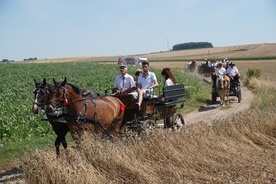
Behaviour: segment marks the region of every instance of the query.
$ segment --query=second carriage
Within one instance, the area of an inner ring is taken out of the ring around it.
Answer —
[[[143,99],[140,111],[136,106],[136,102],[132,94],[121,94],[123,95],[118,94],[114,96],[120,99],[126,106],[125,113],[121,130],[121,133],[126,135],[136,133],[138,133],[156,128],[157,127],[161,127],[168,128],[172,130],[180,130],[183,125],[185,125],[185,121],[181,113],[177,112],[177,109],[183,108],[185,100],[184,97],[184,84],[179,84],[181,85],[165,86],[160,93],[159,97],[156,97],[148,99]]]

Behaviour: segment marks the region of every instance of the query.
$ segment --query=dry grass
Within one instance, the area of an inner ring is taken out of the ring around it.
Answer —
[[[162,60],[185,59],[202,58],[203,61],[206,58],[216,58],[221,59],[226,57],[231,58],[251,57],[270,56],[276,56],[276,43],[265,43],[261,44],[256,44],[242,45],[222,47],[217,47],[201,49],[186,50],[176,51],[164,52],[160,52],[144,54],[135,54],[131,56],[138,57],[148,57],[149,61],[154,60]],[[38,59],[40,60],[23,61],[26,63],[45,63],[67,62],[90,61],[110,61],[115,63],[120,56],[88,56],[86,57],[78,57],[58,58]],[[210,55],[209,52],[207,52],[210,51]]]
[[[257,108],[263,110],[263,111],[272,110],[276,111],[276,104],[275,106],[276,95],[275,90],[276,92],[276,81],[272,81],[262,80],[256,78],[252,78],[249,83],[248,86],[256,95],[258,97],[253,101],[252,108]]]
[[[142,140],[136,140],[129,142],[115,140],[112,142],[104,140],[87,140],[83,145],[81,150],[69,149],[67,153],[62,155],[61,159],[56,159],[54,151],[38,151],[34,153],[26,160],[25,171],[25,176],[27,183],[271,183],[276,182],[276,168],[275,164],[276,154],[275,150],[276,146],[276,126],[275,122],[276,116],[274,113],[268,112],[253,111],[240,114],[226,121],[216,120],[212,125],[203,123],[190,124],[178,133],[161,130],[142,138]]]

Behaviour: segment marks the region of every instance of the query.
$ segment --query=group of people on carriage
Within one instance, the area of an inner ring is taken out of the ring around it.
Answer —
[[[234,84],[238,86],[240,86],[240,74],[238,68],[236,67],[234,62],[229,62],[224,60],[220,62],[217,65],[213,66],[213,69],[211,73],[211,77],[213,82],[212,88],[212,92],[213,94],[216,90],[218,85],[218,81],[223,75],[227,75],[230,79],[230,86],[233,86]],[[230,88],[231,90],[231,87]]]
[[[158,86],[159,85],[156,76],[154,72],[149,71],[149,62],[147,61],[143,61],[142,64],[142,71],[141,69],[137,69],[135,73],[136,78],[135,79],[130,75],[126,72],[128,71],[127,65],[122,64],[119,66],[120,70],[120,74],[116,76],[114,83],[113,95],[114,94],[124,94],[128,93],[133,95],[134,99],[138,101],[137,102],[136,104],[138,109],[141,110],[141,105],[144,98],[152,98],[154,95],[154,88]],[[164,79],[164,86],[168,86],[177,84],[176,80],[171,72],[170,68],[164,68],[161,73]]]
[[[209,75],[213,68],[216,68],[218,64],[216,60],[207,61],[209,60],[207,59],[205,59],[198,68],[199,71],[197,71],[201,74],[204,74]],[[188,72],[189,71],[193,72],[195,69],[197,65],[196,61],[194,60],[193,60],[189,62],[188,63],[186,67],[186,71]],[[228,67],[229,62],[227,58],[224,59],[220,61],[225,69],[229,68]]]

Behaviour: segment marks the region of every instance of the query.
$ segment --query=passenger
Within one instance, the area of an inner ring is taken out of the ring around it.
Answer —
[[[127,73],[127,65],[122,64],[119,66],[121,74],[117,75],[114,82],[114,86],[113,93],[116,94],[122,94],[129,93],[133,92],[136,88],[136,85],[132,76],[128,74]]]
[[[143,100],[143,98],[152,98],[153,94],[153,88],[158,86],[158,84],[156,76],[154,73],[149,71],[149,62],[147,61],[143,61],[142,63],[143,73],[139,75],[138,80],[137,90],[138,92],[138,102],[137,104],[139,109],[141,109],[141,105]]]
[[[232,83],[233,81],[239,85],[240,85],[240,80],[239,82],[240,76],[240,74],[237,68],[236,66],[235,68],[235,64],[234,62],[230,62],[229,65],[229,66],[226,72],[229,76],[231,80]]]
[[[211,61],[211,66],[212,68],[217,66],[217,64],[216,60],[212,60],[214,61]]]
[[[228,65],[228,61],[226,57],[222,62],[224,68],[227,69]]]
[[[164,82],[164,86],[169,86],[178,84],[177,83],[177,81],[173,75],[170,70],[170,68],[164,68],[161,73],[161,74],[165,80]],[[171,122],[169,117],[168,117],[164,119],[164,128],[170,127]],[[161,97],[163,96],[161,95],[160,95]]]
[[[170,68],[164,68],[161,73],[161,74],[165,80],[164,82],[164,86],[176,85],[177,83],[177,81],[174,77],[170,70]]]
[[[218,85],[218,81],[225,73],[226,75],[226,70],[223,66],[223,64],[224,63],[220,62],[215,70],[216,82],[215,86],[214,84],[213,86],[217,87]]]
[[[138,69],[134,72],[136,73],[134,74],[136,78],[135,79],[136,86],[137,86],[138,78],[141,73],[142,73],[144,72],[140,69]]]
[[[211,78],[213,83],[212,88],[212,94],[215,90],[216,84],[216,79],[217,77],[215,71],[216,71],[216,67],[212,67],[211,70]]]

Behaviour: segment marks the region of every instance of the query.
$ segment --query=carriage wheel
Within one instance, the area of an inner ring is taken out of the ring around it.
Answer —
[[[183,116],[179,113],[175,113],[173,116],[172,121],[173,119],[172,124],[173,122],[172,127],[172,129],[175,130],[180,130],[182,127],[183,125],[184,127],[185,123]]]
[[[122,139],[126,139],[133,138],[137,136],[137,132],[132,132],[134,131],[130,128],[129,127],[128,125],[125,125],[121,127],[120,132],[120,136]]]
[[[151,130],[155,128],[156,126],[156,125],[155,121],[151,120],[146,120],[143,124],[143,128],[146,130]]]

